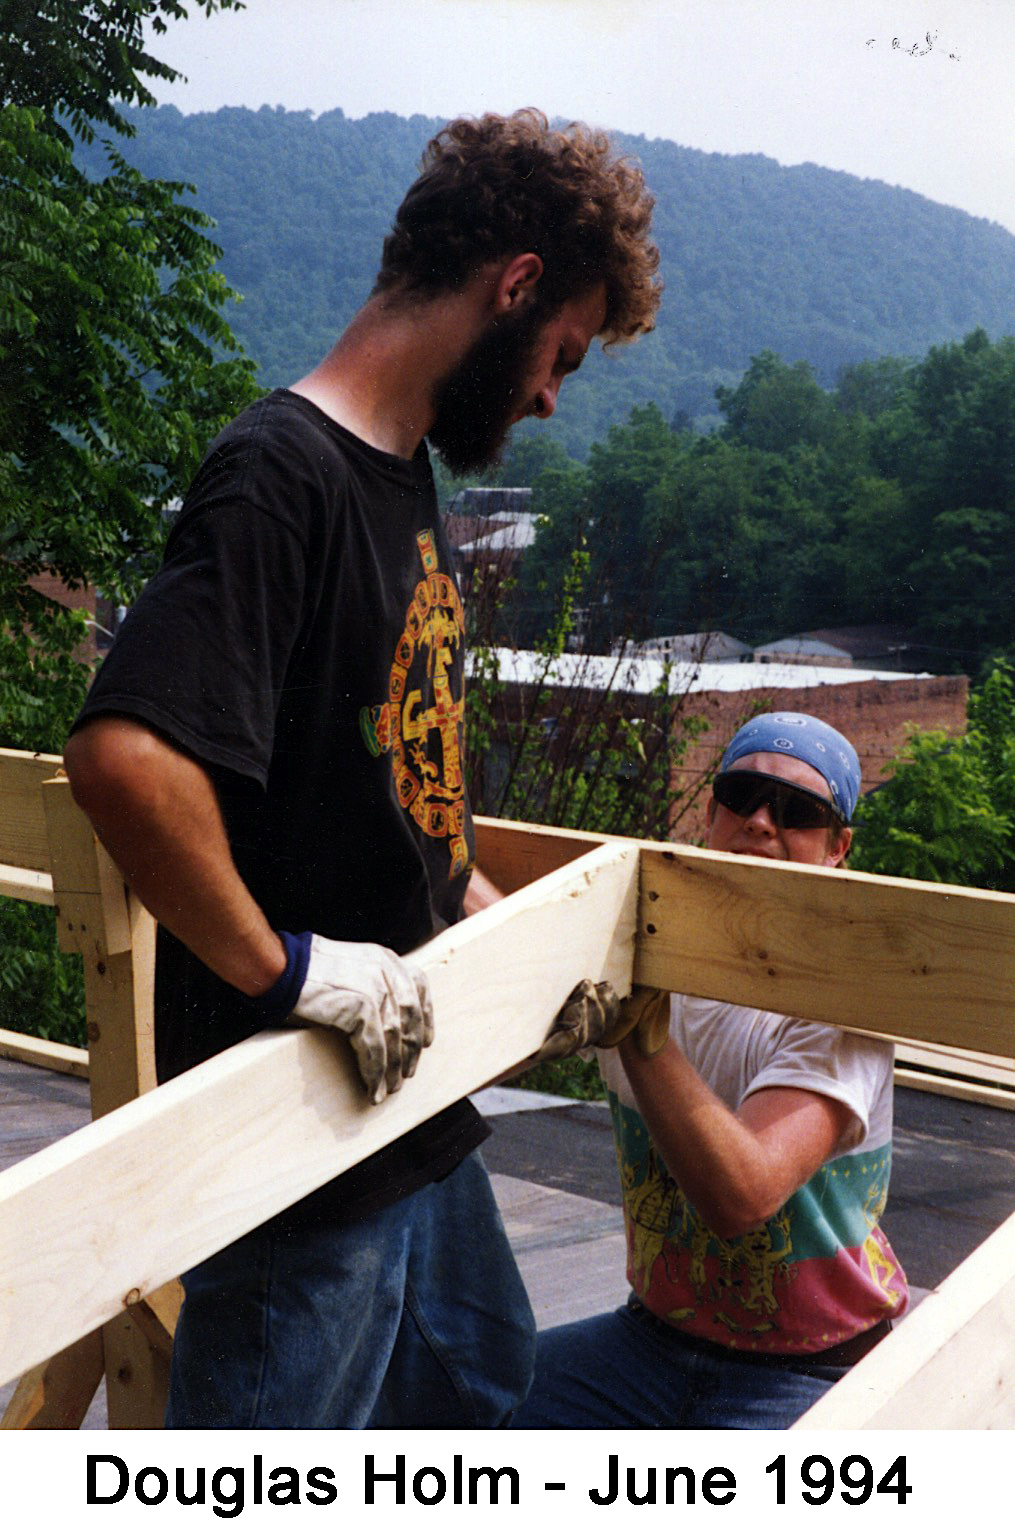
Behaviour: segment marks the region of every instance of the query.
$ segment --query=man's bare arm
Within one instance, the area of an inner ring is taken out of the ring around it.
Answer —
[[[250,997],[269,990],[287,964],[284,947],[235,868],[213,782],[204,768],[142,724],[117,716],[102,716],[85,725],[69,738],[63,759],[75,799],[89,817],[98,836],[127,881],[153,916],[219,977]]]
[[[709,1228],[726,1239],[756,1227],[778,1211],[795,1190],[805,1183],[835,1150],[851,1114],[845,1103],[807,1090],[785,1087],[763,1089],[749,1096],[735,1114],[711,1090],[672,1039],[651,1059],[644,1057],[633,1036],[621,1042],[620,1055],[641,1112],[664,1163]]]
[[[286,931],[285,942],[269,923],[235,868],[213,781],[203,767],[143,725],[123,717],[98,717],[71,736],[63,757],[73,792],[117,866],[149,911],[216,975],[248,997],[260,999],[261,1021],[273,1025],[293,1018],[342,1031],[349,1037],[370,1101],[380,1103],[414,1073],[420,1054],[433,1040],[432,1006],[425,974],[390,950],[375,944],[335,941],[307,931]]]
[[[473,870],[465,893],[464,904],[464,912],[468,916],[480,911],[502,899],[504,895],[478,867]]]

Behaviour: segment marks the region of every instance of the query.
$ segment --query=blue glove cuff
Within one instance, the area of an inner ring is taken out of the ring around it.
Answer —
[[[296,1005],[305,982],[309,963],[312,933],[308,931],[295,935],[279,930],[278,934],[286,950],[287,960],[286,967],[272,987],[262,994],[246,1000],[260,1021],[267,1026],[284,1021],[292,1012]]]

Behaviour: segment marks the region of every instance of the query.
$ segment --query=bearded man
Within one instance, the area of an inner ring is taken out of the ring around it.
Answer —
[[[210,447],[169,538],[163,565],[130,614],[90,693],[64,754],[73,791],[126,879],[159,921],[155,1041],[160,1081],[289,1016],[348,1032],[369,1097],[378,1103],[411,1075],[433,1032],[426,981],[403,956],[484,900],[462,772],[464,617],[435,497],[425,437],[458,475],[491,464],[516,420],[552,415],[562,381],[579,367],[592,340],[625,341],[651,328],[659,298],[658,255],[648,236],[652,203],[639,170],[616,157],[605,137],[580,126],[553,132],[539,112],[452,121],[431,143],[387,239],[374,291],[325,359],[303,379],[248,408]],[[534,1323],[476,1149],[487,1131],[470,1102],[461,1101],[184,1276],[186,1298],[174,1346],[168,1425],[181,1428],[501,1426],[529,1387]]]

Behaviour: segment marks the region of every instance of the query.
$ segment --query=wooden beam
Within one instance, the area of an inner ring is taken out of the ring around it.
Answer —
[[[518,890],[607,842],[633,842],[596,834],[479,816],[475,818],[476,846],[476,863],[499,890],[507,894]]]
[[[894,1074],[895,1085],[942,1096],[1009,1110],[1015,1109],[1015,1091],[985,1084],[968,1081],[953,1077],[944,1077],[897,1067]]]
[[[98,950],[103,957],[131,951],[131,929],[127,894],[123,877],[95,835],[90,823],[74,802],[68,780],[61,778],[44,781],[39,791],[46,821],[49,849],[47,866],[52,876],[58,938],[63,951],[81,954],[85,961]]]
[[[5,1029],[0,1031],[0,1057],[83,1078],[88,1078],[88,1052],[83,1049],[45,1040]]]
[[[877,1035],[962,1048],[994,1056],[1015,1057],[1015,896],[681,848],[643,845],[636,982],[795,1015]]]
[[[62,949],[80,954],[83,962],[92,1114],[96,1118],[155,1086],[154,1027],[153,1007],[155,922],[125,887],[123,879],[73,799],[66,779],[47,781],[41,788],[51,847],[57,930]]]
[[[916,1067],[928,1068],[945,1076],[1015,1089],[1015,1059],[1002,1056],[981,1055],[971,1050],[928,1043],[918,1045],[901,1041],[896,1047],[896,1067]]]
[[[896,1084],[1002,1108],[1015,1108],[1015,1060],[1009,1057],[981,1055],[972,1050],[928,1043],[896,1042]],[[586,852],[598,842],[618,841],[604,836],[498,819],[477,817],[477,862],[499,887],[510,892]],[[651,850],[669,849],[673,846],[641,842],[639,848]],[[933,1068],[929,1073],[916,1069],[923,1067]],[[947,887],[936,890],[947,895]]]
[[[31,754],[9,749],[0,749],[0,864],[43,872],[49,871],[49,843],[40,792],[41,783],[56,774],[63,762],[57,754]]]
[[[266,1031],[11,1167],[0,1178],[0,1384],[118,1314],[160,1285],[454,1101],[501,1074],[537,1050],[564,999],[579,979],[610,980],[623,994],[630,986],[637,906],[638,850],[625,844],[605,847],[438,936],[416,954],[430,978],[438,1031],[414,1078],[378,1108],[366,1104],[344,1038],[324,1031]]]
[[[1015,1232],[1015,1215],[992,1234],[880,1344],[795,1424],[799,1430],[1011,1428],[1015,1425]]]
[[[80,1427],[103,1377],[103,1352],[101,1332],[91,1332],[66,1349],[32,1368],[20,1379],[0,1421],[0,1430],[59,1429],[75,1429]]]
[[[54,902],[51,875],[39,870],[28,870],[6,865],[0,865],[0,895],[38,904],[52,906]]]

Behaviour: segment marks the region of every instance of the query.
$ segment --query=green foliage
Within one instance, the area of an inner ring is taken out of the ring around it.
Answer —
[[[86,1045],[83,977],[79,958],[61,953],[56,945],[52,909],[0,899],[0,948],[4,953],[0,966],[0,1028],[31,1034],[47,1040],[82,1047]]]
[[[702,782],[676,787],[676,768],[693,740],[708,726],[701,718],[682,715],[684,695],[671,696],[668,671],[653,694],[636,698],[624,696],[619,681],[624,655],[608,661],[566,652],[589,571],[589,555],[580,547],[572,552],[561,583],[554,592],[556,611],[549,629],[535,646],[536,669],[521,695],[501,678],[502,652],[474,628],[470,653],[468,756],[468,785],[474,810],[487,815],[636,837],[666,838],[675,816],[688,805]],[[504,591],[502,585],[491,593],[493,610]]]
[[[179,73],[149,54],[144,42],[144,25],[149,23],[156,34],[165,33],[167,20],[179,20],[187,17],[187,0],[5,0],[0,17],[0,99],[43,109],[64,141],[71,141],[57,119],[65,118],[74,133],[90,139],[95,124],[103,124],[122,134],[132,131],[116,103],[155,104],[155,98],[144,84],[143,77],[174,81]],[[204,13],[242,7],[239,0],[197,0]]]
[[[968,731],[954,740],[943,733],[914,731],[893,768],[893,777],[860,803],[851,868],[936,882],[1015,892],[1015,686],[1011,665],[999,661],[970,701]]]
[[[89,583],[117,600],[130,600],[156,561],[162,540],[162,508],[183,490],[210,438],[235,411],[258,394],[251,362],[238,356],[222,309],[232,295],[217,265],[220,251],[208,236],[210,219],[183,201],[184,184],[144,178],[110,142],[91,144],[96,173],[88,180],[73,156],[73,137],[93,141],[96,126],[130,134],[120,103],[152,103],[143,76],[169,80],[175,73],[148,53],[142,32],[188,13],[179,0],[9,0],[0,10],[0,745],[59,751],[89,681],[84,618],[41,594],[32,580],[51,573],[73,590]],[[80,979],[56,951],[51,913],[5,905],[0,926],[4,950],[0,988],[5,1025],[57,1038],[82,1038]],[[234,0],[207,0],[199,9],[229,8]]]
[[[746,446],[769,452],[784,453],[800,445],[834,447],[841,434],[841,420],[830,397],[817,382],[811,366],[803,361],[789,366],[769,349],[754,358],[736,389],[719,387],[716,394],[720,409],[727,419],[727,434]]]
[[[540,1063],[512,1080],[512,1085],[527,1090],[547,1093],[584,1101],[605,1100],[606,1092],[596,1060],[586,1060],[579,1056],[572,1056],[556,1061]]]
[[[540,474],[542,528],[521,572],[518,603],[531,625],[523,633],[545,631],[551,615],[546,592],[559,584],[575,547],[584,547],[590,560],[588,632],[600,651],[624,635],[724,630],[752,643],[824,627],[892,622],[907,627],[933,656],[935,669],[975,671],[1015,643],[1015,338],[993,342],[977,330],[959,344],[934,348],[919,363],[891,358],[847,370],[834,394],[825,394],[805,365],[787,366],[769,351],[755,358],[738,387],[718,389],[727,424],[707,436],[671,427],[656,406],[639,407],[590,450],[587,467]]]
[[[54,0],[40,6],[7,5],[0,24],[0,616],[0,742],[29,747],[58,746],[83,692],[86,676],[75,672],[72,654],[83,633],[72,619],[36,593],[29,580],[51,572],[74,588],[90,582],[118,600],[129,600],[153,565],[161,544],[161,509],[184,489],[211,434],[257,392],[250,361],[226,358],[235,345],[221,310],[231,294],[216,265],[220,252],[207,235],[209,219],[182,201],[183,184],[145,180],[108,141],[99,149],[104,172],[89,182],[74,161],[68,126],[88,138],[95,122],[129,132],[117,102],[152,100],[139,75],[172,76],[143,47],[142,23],[187,14],[177,0],[98,0],[85,6]]]

